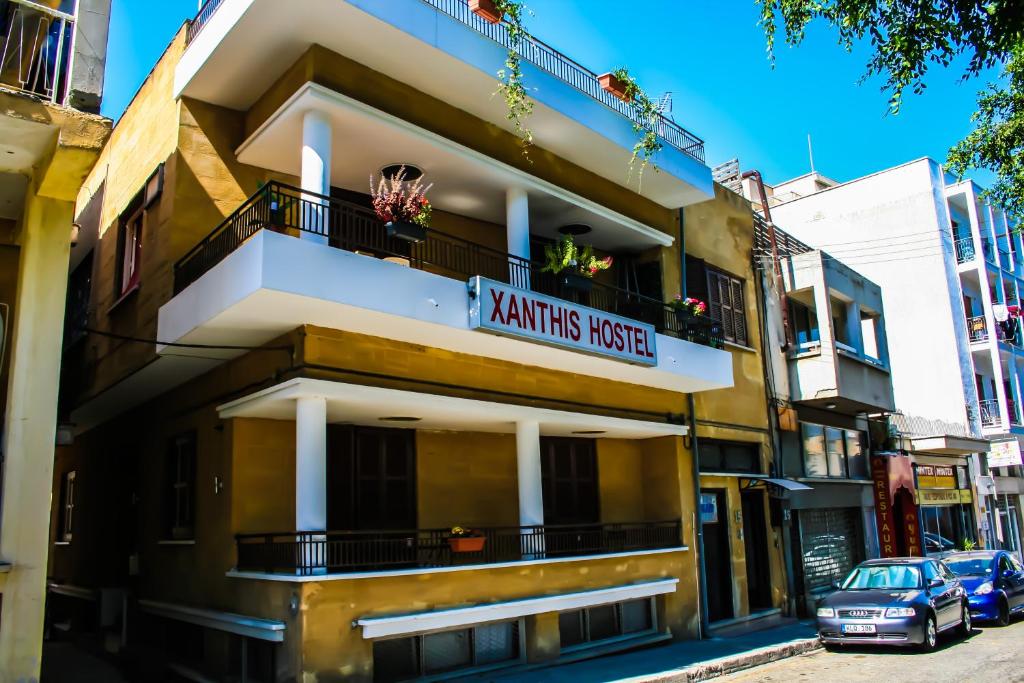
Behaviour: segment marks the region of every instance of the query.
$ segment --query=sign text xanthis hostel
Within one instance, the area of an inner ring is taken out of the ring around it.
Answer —
[[[652,366],[657,364],[656,343],[656,332],[653,326],[546,295],[536,293],[480,277],[470,279],[470,324],[472,328],[593,354],[606,356],[631,363]]]

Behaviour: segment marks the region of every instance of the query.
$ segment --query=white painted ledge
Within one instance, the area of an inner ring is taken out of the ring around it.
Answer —
[[[517,600],[450,609],[390,616],[360,618],[355,622],[362,630],[362,638],[367,639],[407,635],[423,632],[462,627],[487,622],[512,619],[535,614],[564,611],[655,596],[675,592],[679,579],[670,578],[585,591],[534,597]]]
[[[155,615],[243,636],[273,642],[283,642],[286,625],[281,621],[258,618],[232,613],[149,600],[139,600],[139,605],[142,611]]]

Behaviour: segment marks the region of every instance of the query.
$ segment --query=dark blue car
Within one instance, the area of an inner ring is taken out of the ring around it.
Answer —
[[[959,578],[968,594],[971,616],[978,620],[994,621],[1001,626],[1008,625],[1011,615],[1024,612],[1024,568],[1016,557],[1005,551],[985,550],[952,553],[945,555],[942,560]]]

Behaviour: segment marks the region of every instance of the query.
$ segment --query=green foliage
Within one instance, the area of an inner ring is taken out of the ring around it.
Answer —
[[[525,123],[533,111],[533,103],[529,99],[522,80],[521,59],[518,49],[524,39],[528,37],[523,24],[523,18],[526,11],[521,0],[496,0],[495,5],[498,11],[504,15],[504,24],[509,36],[511,45],[507,54],[504,68],[498,71],[498,75],[501,80],[498,91],[505,99],[507,110],[507,117],[513,124],[521,142],[524,156],[529,160],[529,149],[533,141],[532,132]]]
[[[641,160],[638,176],[638,183],[642,184],[643,172],[654,155],[663,148],[656,132],[656,124],[659,119],[660,114],[655,103],[639,86],[626,67],[621,67],[612,72],[613,76],[624,84],[624,91],[626,99],[635,107],[640,115],[640,123],[634,122],[633,129],[640,137],[633,148],[629,171],[629,178],[634,172],[637,160]]]
[[[974,550],[977,546],[976,542],[965,537],[962,541],[962,551],[970,551]]]
[[[611,256],[600,259],[594,255],[592,246],[588,245],[581,248],[576,245],[572,236],[568,235],[553,245],[545,246],[545,264],[542,268],[542,272],[549,272],[557,275],[565,271],[575,272],[586,277],[591,277],[599,271],[609,268],[613,260]]]
[[[980,95],[979,110],[973,118],[977,130],[951,150],[949,164],[960,175],[970,168],[989,168],[999,177],[989,196],[1019,216],[1024,197],[1024,180],[1019,159],[1024,126],[1020,74],[1022,60],[1020,54],[1024,41],[1024,12],[1018,0],[754,0],[761,8],[761,22],[766,34],[770,56],[773,52],[780,19],[786,45],[797,46],[803,41],[808,24],[820,19],[838,31],[839,44],[849,52],[858,41],[867,40],[874,51],[866,66],[865,78],[878,75],[884,79],[883,90],[890,93],[889,108],[894,114],[899,111],[905,89],[919,94],[926,88],[924,78],[931,66],[947,67],[958,57],[968,58],[962,76],[966,79],[1001,64],[1011,86],[994,85]]]
[[[988,197],[1018,219],[1024,218],[1024,43],[1017,48],[1005,70],[1005,88],[993,84],[978,94],[978,111],[972,115],[973,131],[950,150],[948,160],[950,172],[962,178],[969,168],[989,168],[996,174],[996,181],[985,191]]]

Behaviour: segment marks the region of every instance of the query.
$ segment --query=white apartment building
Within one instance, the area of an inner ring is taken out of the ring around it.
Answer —
[[[799,240],[825,251],[881,286],[886,314],[893,388],[897,409],[908,417],[902,424],[935,425],[936,434],[915,433],[914,437],[946,435],[944,446],[916,459],[923,465],[943,466],[940,456],[963,456],[973,439],[984,438],[993,443],[986,474],[982,458],[970,458],[977,484],[976,528],[988,546],[997,545],[1021,552],[1021,442],[1024,438],[1021,403],[1024,345],[1018,313],[1024,274],[1024,245],[1005,213],[981,199],[981,189],[972,181],[956,182],[935,160],[923,158],[841,184],[815,172],[766,189],[774,222]],[[922,532],[939,536],[948,511],[922,506]],[[957,529],[968,523],[965,514]],[[748,186],[747,197],[757,197]]]

